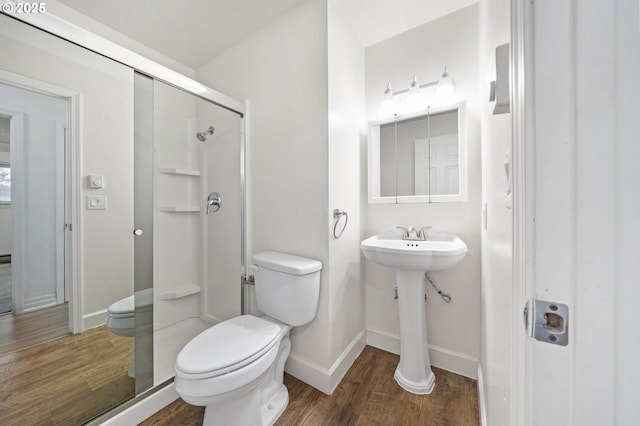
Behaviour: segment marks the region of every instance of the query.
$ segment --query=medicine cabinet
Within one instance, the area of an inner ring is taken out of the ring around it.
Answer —
[[[467,201],[467,146],[465,122],[465,102],[429,109],[412,114],[400,115],[370,123],[368,143],[368,171],[369,203],[457,202]]]

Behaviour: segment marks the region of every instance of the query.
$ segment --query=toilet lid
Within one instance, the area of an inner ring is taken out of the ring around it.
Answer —
[[[129,296],[115,302],[109,306],[108,311],[109,314],[118,315],[124,315],[129,314],[134,315],[134,311],[135,307],[141,307],[151,305],[153,294],[152,289],[143,289],[145,290],[136,291],[134,295]]]
[[[134,297],[135,296],[131,295],[115,302],[108,307],[108,313],[113,314],[134,314]]]
[[[237,368],[242,367],[244,361],[249,361],[257,354],[269,348],[276,341],[282,327],[273,323],[251,315],[242,315],[213,326],[193,338],[181,351],[176,360],[176,368],[187,374],[198,374],[209,373],[228,368],[237,364]]]

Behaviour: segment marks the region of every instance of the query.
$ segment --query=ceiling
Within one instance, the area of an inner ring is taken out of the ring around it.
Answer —
[[[120,0],[98,1],[76,0],[57,0],[59,2],[192,69],[197,68],[270,22],[307,0],[192,0],[188,1],[166,0]],[[345,17],[364,46],[368,46],[479,1],[477,0],[332,0]]]

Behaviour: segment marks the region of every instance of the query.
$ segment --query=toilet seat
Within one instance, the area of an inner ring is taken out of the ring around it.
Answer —
[[[152,298],[153,296],[152,289],[145,289],[136,292],[132,295],[119,300],[109,306],[107,312],[107,326],[114,334],[125,337],[133,337],[135,333],[135,312],[137,308],[139,312],[152,309]]]
[[[194,338],[185,346],[176,359],[176,373],[183,378],[193,380],[205,379],[220,376],[242,368],[261,358],[280,342],[283,332],[288,331],[288,327],[284,327],[270,321],[250,315],[242,315],[220,323],[204,331]]]
[[[131,295],[115,302],[109,306],[108,311],[108,315],[112,316],[115,318],[126,318],[134,316],[134,295]]]

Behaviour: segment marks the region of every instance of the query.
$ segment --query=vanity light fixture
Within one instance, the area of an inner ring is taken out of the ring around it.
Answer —
[[[424,98],[424,89],[430,87],[435,87],[435,95],[440,99],[444,99],[453,95],[455,91],[455,83],[448,74],[446,65],[444,72],[439,80],[423,84],[419,84],[415,74],[409,88],[404,90],[393,92],[389,82],[382,96],[379,112],[383,116],[387,116],[417,111],[427,107],[427,103]]]
[[[455,83],[449,75],[447,70],[447,66],[445,66],[445,70],[440,79],[436,88],[436,95],[441,97],[444,96],[451,96],[455,91],[456,87]]]

